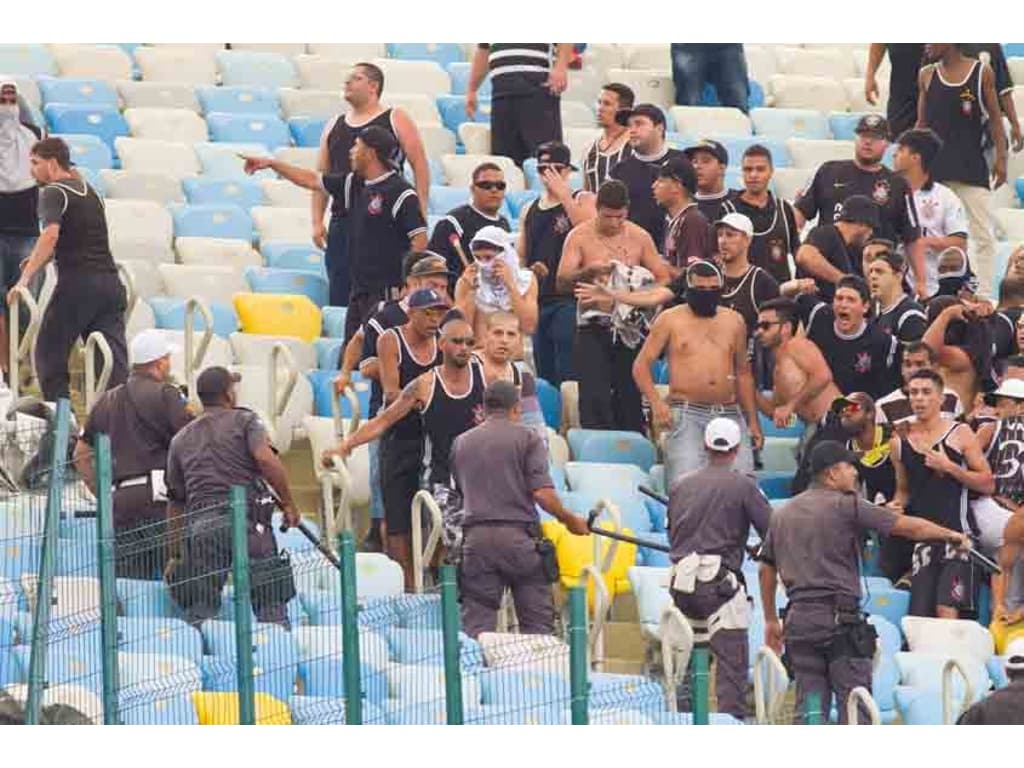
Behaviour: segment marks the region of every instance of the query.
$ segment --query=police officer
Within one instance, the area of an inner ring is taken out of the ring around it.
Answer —
[[[464,502],[464,549],[460,574],[463,630],[472,637],[494,631],[504,589],[511,588],[521,633],[552,634],[554,627],[554,608],[550,584],[558,578],[552,545],[540,537],[536,504],[560,521],[572,534],[586,535],[587,523],[564,508],[556,492],[548,471],[548,452],[538,433],[520,424],[520,397],[513,383],[502,380],[491,383],[484,392],[485,422],[454,439],[450,468]]]
[[[957,721],[957,725],[1024,725],[1024,637],[1010,643],[1006,652],[1005,671],[1010,684],[986,696],[967,710]]]
[[[836,441],[822,441],[811,452],[812,487],[773,511],[762,549],[760,589],[765,622],[765,643],[779,654],[785,642],[786,656],[797,686],[797,721],[804,713],[808,694],[818,694],[822,713],[830,712],[832,694],[836,695],[840,721],[846,723],[846,704],[850,691],[859,685],[871,690],[872,660],[876,646],[876,632],[861,612],[860,547],[865,531],[874,530],[885,536],[894,535],[918,541],[944,541],[964,549],[971,547],[969,539],[963,534],[921,519],[868,503],[858,496],[857,456]],[[776,584],[780,576],[789,600],[783,627],[776,609]],[[861,706],[860,719],[866,719],[867,711]]]
[[[89,415],[75,449],[75,467],[92,492],[97,493],[92,459],[96,435],[105,433],[110,437],[113,468],[113,512],[117,549],[115,572],[119,578],[160,579],[164,568],[166,525],[166,498],[164,478],[168,449],[175,434],[193,418],[181,392],[167,382],[173,349],[163,336],[155,331],[144,331],[133,339],[130,354],[133,365],[128,381],[100,396]]]
[[[691,623],[698,643],[708,643],[716,658],[718,710],[743,720],[747,715],[745,697],[747,687],[749,604],[741,569],[749,529],[752,524],[763,538],[768,528],[771,506],[753,478],[732,468],[742,439],[739,425],[731,419],[720,417],[709,422],[705,431],[706,466],[683,476],[671,493],[668,512],[671,570],[670,591],[675,604]]]
[[[195,387],[205,412],[180,431],[170,443],[166,475],[168,514],[172,530],[168,578],[171,594],[193,625],[216,616],[220,608],[221,593],[232,564],[232,540],[228,502],[232,486],[241,485],[248,489],[248,545],[252,576],[252,601],[257,620],[287,625],[285,604],[295,592],[289,565],[279,557],[271,526],[272,504],[262,503],[268,495],[261,479],[265,478],[280,499],[286,525],[297,525],[300,517],[292,499],[284,466],[271,447],[267,433],[254,412],[236,406],[235,386],[241,376],[217,365],[202,371]]]

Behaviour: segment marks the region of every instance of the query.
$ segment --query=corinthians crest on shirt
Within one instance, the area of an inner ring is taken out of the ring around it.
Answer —
[[[872,363],[870,353],[865,351],[862,351],[857,353],[854,363],[854,371],[858,374],[865,374],[871,371]]]
[[[567,233],[572,228],[570,219],[564,215],[560,215],[554,220],[553,227],[556,233],[561,234]]]
[[[370,215],[380,215],[383,210],[384,199],[383,195],[379,193],[371,195],[368,202],[367,210]]]
[[[771,259],[775,262],[782,262],[786,255],[785,250],[781,241],[777,240],[772,240],[770,243],[770,253]]]
[[[959,94],[961,101],[961,108],[962,114],[966,117],[970,117],[974,108],[974,104],[976,101],[976,97],[970,87],[964,87]]]
[[[880,179],[875,182],[872,194],[872,198],[877,205],[882,206],[887,204],[889,200],[891,187],[888,181],[884,179]]]

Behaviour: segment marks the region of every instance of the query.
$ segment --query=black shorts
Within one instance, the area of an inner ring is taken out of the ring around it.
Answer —
[[[963,614],[976,612],[978,581],[975,570],[965,554],[958,553],[951,545],[918,543],[914,548],[912,562],[911,596],[909,614],[915,616],[935,617],[937,606],[955,608]]]
[[[386,434],[380,444],[380,480],[387,534],[407,534],[411,532],[411,506],[413,498],[420,488],[420,476],[423,460],[423,444],[421,439],[416,440],[389,438]]]
[[[537,147],[546,142],[562,140],[560,98],[551,94],[545,89],[538,89],[536,93],[529,95],[505,96],[493,99],[491,107],[491,154],[510,157],[519,167],[528,158],[535,155]]]

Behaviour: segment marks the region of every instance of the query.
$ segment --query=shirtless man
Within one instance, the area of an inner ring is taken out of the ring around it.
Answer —
[[[797,334],[799,323],[799,309],[793,300],[781,297],[767,302],[760,309],[755,335],[763,346],[774,351],[775,361],[773,372],[774,387],[771,400],[758,393],[757,402],[759,410],[779,427],[787,427],[794,415],[808,425],[819,425],[834,402],[841,394],[833,381],[832,374],[819,348],[807,338]]]
[[[640,340],[639,334],[631,337],[613,329],[614,300],[599,299],[591,302],[581,300],[577,306],[577,333],[574,345],[574,364],[579,384],[580,426],[590,429],[643,431],[642,402],[631,373]],[[565,243],[557,274],[559,291],[572,292],[577,282],[593,282],[596,277],[604,276],[614,285],[629,282],[629,268],[644,267],[659,284],[669,280],[668,268],[659,256],[652,238],[644,229],[628,220],[629,198],[627,187],[622,182],[611,180],[603,185],[596,196],[597,217],[574,228]]]
[[[738,313],[719,306],[724,279],[717,266],[702,260],[687,269],[687,304],[670,309],[659,315],[633,366],[633,379],[650,404],[655,428],[670,430],[665,445],[666,487],[670,492],[683,475],[707,464],[706,452],[702,450],[704,429],[714,417],[723,416],[747,426],[739,450],[736,469],[749,473],[754,469],[751,445],[758,450],[764,443],[756,407],[754,381],[748,362],[745,324]],[[670,380],[669,401],[661,400],[654,383],[650,366],[668,349]]]
[[[931,322],[922,339],[934,352],[939,370],[950,389],[957,393],[966,409],[975,403],[977,394],[981,391],[983,361],[974,359],[968,347],[968,323],[984,321],[992,314],[992,306],[987,302],[976,303],[965,300],[959,301],[952,297],[940,297],[930,301],[928,314]]]

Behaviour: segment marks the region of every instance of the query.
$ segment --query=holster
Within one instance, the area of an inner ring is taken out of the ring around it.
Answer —
[[[280,552],[266,558],[250,559],[250,579],[252,603],[258,615],[261,608],[287,604],[297,593],[289,556],[287,552]]]
[[[536,550],[540,558],[544,576],[548,583],[557,583],[560,578],[560,571],[555,546],[548,538],[539,535],[535,540],[536,542]]]

